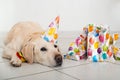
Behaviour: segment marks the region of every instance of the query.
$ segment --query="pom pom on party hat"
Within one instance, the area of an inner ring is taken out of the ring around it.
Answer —
[[[58,40],[57,42],[58,36],[58,32],[57,31],[59,27],[59,20],[60,20],[59,16],[57,16],[54,21],[52,21],[48,27],[48,29],[44,34],[43,32],[43,36],[42,36],[44,40],[48,41],[46,42],[51,42],[55,44],[57,44]]]

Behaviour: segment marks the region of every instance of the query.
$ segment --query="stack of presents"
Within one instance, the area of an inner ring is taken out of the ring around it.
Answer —
[[[88,26],[87,24],[87,26],[83,28],[82,34],[79,35],[74,41],[69,44],[68,53],[64,55],[64,59],[65,58],[78,61],[81,60],[86,59],[93,62],[101,62],[111,60],[115,61],[116,60],[120,60],[120,50],[119,48],[115,46],[117,39],[118,41],[119,35],[120,34],[116,33],[112,34],[111,36],[109,27],[104,26],[100,25],[89,24]]]

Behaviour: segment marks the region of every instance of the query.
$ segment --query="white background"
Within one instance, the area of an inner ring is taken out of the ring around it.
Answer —
[[[111,30],[115,31],[119,31],[120,29],[120,0],[0,0],[0,31],[9,31],[10,28],[16,23],[22,21],[34,21],[39,23],[42,27],[47,28],[47,27],[52,20],[58,15],[59,15],[61,19],[60,22],[60,30],[63,31],[79,31],[83,28],[82,27],[90,23],[99,24],[106,24],[110,26]]]

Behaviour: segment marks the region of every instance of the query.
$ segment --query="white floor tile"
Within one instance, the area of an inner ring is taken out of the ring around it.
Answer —
[[[71,77],[56,71],[51,71],[49,72],[38,74],[33,75],[29,76],[22,77],[13,79],[9,79],[12,80],[77,80]]]
[[[23,76],[33,74],[42,72],[47,71],[53,70],[51,68],[44,66],[43,66],[39,64],[31,64],[23,63],[21,67],[14,67],[12,66],[7,62],[3,63],[0,63],[0,80],[2,79],[6,79],[10,78]]]
[[[10,60],[3,58],[2,57],[2,50],[0,48],[0,63],[4,62],[8,62]]]
[[[1,57],[0,55],[0,63],[9,62],[9,60]]]
[[[80,79],[83,80],[116,80],[120,79],[120,65],[117,65],[109,63],[104,62],[102,63],[93,63],[85,65],[81,65],[76,67],[66,69],[58,70],[60,71],[75,77]]]
[[[108,62],[110,63],[118,65],[120,65],[120,61],[119,60],[114,62]]]

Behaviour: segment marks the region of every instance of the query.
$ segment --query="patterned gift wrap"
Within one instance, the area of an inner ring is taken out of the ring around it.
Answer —
[[[102,61],[104,61],[110,58],[113,58],[112,50],[111,46],[112,44],[113,43],[109,44],[110,40],[110,37],[109,28],[105,26],[89,24],[88,27],[88,36],[87,43],[88,41],[87,48],[87,52],[88,60],[95,62]]]
[[[68,52],[65,56],[64,54],[64,58],[75,60],[79,61],[80,60],[85,59],[87,55],[86,56],[87,44],[87,32],[88,32],[86,27],[84,27],[83,30],[83,34],[82,34],[78,37],[76,38],[74,42],[71,42],[69,45]]]
[[[57,31],[59,27],[59,20],[60,20],[59,16],[57,16],[54,21],[51,22],[49,26],[47,31],[43,33],[43,34],[42,38],[48,42],[53,42],[51,43],[57,44],[58,40],[57,41],[58,37],[58,31]]]
[[[119,35],[120,34],[116,33],[111,36],[110,34],[110,30],[108,26],[98,25],[93,24],[89,24],[89,25],[83,28],[83,32],[84,33],[80,34],[80,36],[76,38],[74,42],[71,42],[68,49],[68,53],[64,55],[64,58],[75,60],[80,61],[78,60],[86,59],[86,54],[87,56],[87,60],[94,62],[102,62],[108,60],[106,61],[111,60],[115,61],[114,60],[114,59],[116,60],[120,60],[120,49],[115,46],[115,44],[119,37]]]

